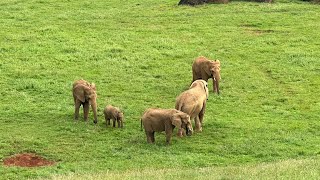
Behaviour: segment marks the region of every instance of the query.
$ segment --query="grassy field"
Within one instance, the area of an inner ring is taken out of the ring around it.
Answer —
[[[277,179],[319,179],[320,173],[319,168],[320,164],[320,159],[318,158],[316,159],[291,160],[269,163],[262,163],[255,165],[229,166],[225,167],[221,167],[189,168],[156,169],[132,170],[118,172],[116,171],[107,171],[103,173],[91,174],[69,174],[68,176],[62,175],[58,175],[51,178],[51,179],[56,180],[68,180],[73,179],[86,180],[91,179],[95,180],[110,179],[176,179],[196,179],[200,180],[225,179],[268,179],[272,180]]]
[[[93,2],[88,0],[1,0],[0,5],[0,92],[1,96],[0,111],[0,160],[19,152],[32,152],[57,162],[55,166],[36,168],[21,168],[0,166],[0,179],[55,178],[69,178],[102,179],[109,176],[115,179],[124,174],[126,178],[189,178],[254,179],[258,178],[315,179],[319,176],[320,132],[320,6],[299,1],[280,1],[270,4],[237,1],[224,5],[206,5],[197,7],[177,6],[178,0],[143,0],[139,1],[97,0]],[[156,134],[156,143],[152,145],[147,144],[144,132],[140,130],[140,118],[144,110],[150,107],[173,108],[176,96],[188,88],[192,78],[191,65],[194,58],[201,55],[221,61],[220,97],[212,93],[212,82],[209,82],[210,95],[208,101],[203,132],[181,139],[174,136],[170,146],[166,146],[164,134]],[[73,121],[74,110],[71,89],[73,81],[82,78],[97,84],[99,124],[94,126],[91,113],[89,123]],[[125,114],[125,126],[122,130],[105,126],[102,110],[108,103],[121,107]]]

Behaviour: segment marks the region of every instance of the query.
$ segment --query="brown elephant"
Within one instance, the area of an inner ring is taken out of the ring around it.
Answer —
[[[192,66],[193,80],[192,82],[196,81],[194,80],[202,79],[206,81],[210,78],[214,79],[213,80],[213,91],[219,94],[219,82],[221,78],[220,75],[220,61],[218,60],[210,60],[202,56],[197,58],[196,58]]]
[[[151,109],[147,109],[141,118],[141,129],[143,124],[147,138],[147,142],[149,143],[153,143],[155,142],[154,133],[156,132],[160,132],[165,131],[166,135],[166,143],[169,144],[171,143],[171,138],[173,131],[174,128],[177,127],[180,134],[182,133],[182,129],[185,129],[186,133],[188,136],[192,135],[193,129],[192,130],[192,125],[190,120],[190,116],[183,112],[179,111],[175,109],[157,109],[149,108]]]
[[[106,124],[107,126],[110,125],[110,119],[114,120],[113,121],[113,126],[114,128],[117,121],[117,126],[122,128],[123,126],[123,122],[124,116],[122,111],[121,113],[121,110],[117,107],[111,106],[113,105],[109,105],[105,107],[104,111],[105,121],[106,119]]]
[[[96,101],[97,97],[96,91],[96,87],[94,83],[90,84],[90,83],[84,80],[78,80],[73,83],[73,90],[72,88],[75,106],[75,114],[74,116],[75,120],[78,120],[79,114],[79,109],[81,105],[83,105],[84,119],[86,121],[87,121],[89,112],[89,106],[91,105],[93,111],[94,117],[94,122],[96,125],[97,121],[97,105]]]
[[[180,111],[184,112],[190,116],[190,119],[194,119],[195,123],[195,130],[199,132],[203,131],[202,130],[203,119],[204,117],[206,105],[207,100],[209,95],[207,86],[207,82],[203,80],[195,80],[191,85],[189,89],[181,93],[176,99],[176,103],[175,108]]]

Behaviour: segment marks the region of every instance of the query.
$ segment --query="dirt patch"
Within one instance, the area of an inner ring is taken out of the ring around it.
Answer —
[[[43,158],[42,157],[35,154],[29,153],[25,153],[21,154],[17,154],[13,156],[7,158],[3,160],[5,166],[12,166],[29,167],[48,166],[54,165],[55,163],[54,161],[50,161]]]

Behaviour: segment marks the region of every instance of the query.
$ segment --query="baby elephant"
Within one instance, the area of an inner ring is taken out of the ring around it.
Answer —
[[[106,106],[104,110],[104,114],[106,122],[106,125],[110,125],[110,119],[114,120],[113,121],[113,127],[115,127],[115,124],[117,120],[118,128],[121,127],[122,129],[123,125],[123,120],[124,116],[122,111],[121,113],[121,111],[118,107],[114,107],[111,105],[107,105],[109,106]]]
[[[185,129],[186,133],[188,136],[192,135],[193,130],[192,127],[189,115],[181,111],[174,109],[147,109],[141,118],[141,129],[143,124],[147,138],[147,142],[149,143],[153,143],[155,142],[154,133],[156,132],[160,132],[165,131],[166,135],[166,143],[169,144],[171,143],[171,138],[173,131],[173,130],[176,126],[179,130],[178,129],[178,133],[181,137],[182,133],[182,129]]]

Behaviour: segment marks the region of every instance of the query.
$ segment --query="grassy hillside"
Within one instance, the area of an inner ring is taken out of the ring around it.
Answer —
[[[233,167],[245,168],[254,164],[283,161],[294,159],[315,159],[315,169],[310,168],[311,173],[320,169],[319,163],[320,145],[320,87],[320,6],[302,2],[279,2],[272,4],[240,2],[235,2],[225,5],[206,5],[197,7],[177,6],[176,0],[144,0],[138,1],[98,0],[94,2],[86,0],[1,0],[0,5],[0,92],[1,96],[0,111],[0,161],[7,156],[22,152],[34,152],[58,163],[54,166],[39,168],[19,168],[0,166],[1,179],[16,179],[46,177],[72,173],[79,174],[86,174],[146,171],[150,169],[180,169],[192,173],[193,169]],[[173,137],[172,146],[166,146],[164,134],[156,134],[156,145],[147,144],[144,132],[140,130],[140,117],[145,109],[150,107],[173,108],[176,96],[188,88],[192,78],[191,65],[194,58],[201,55],[206,56],[212,59],[220,59],[222,65],[220,89],[221,96],[212,93],[212,82],[209,82],[210,96],[208,101],[203,132],[181,139]],[[73,81],[82,78],[97,84],[99,116],[98,126],[94,126],[91,113],[89,123],[73,121],[74,110],[71,89]],[[105,128],[102,111],[107,104],[113,104],[122,108],[125,114],[125,129]],[[270,174],[278,173],[270,168]],[[195,174],[201,177],[201,171]]]

